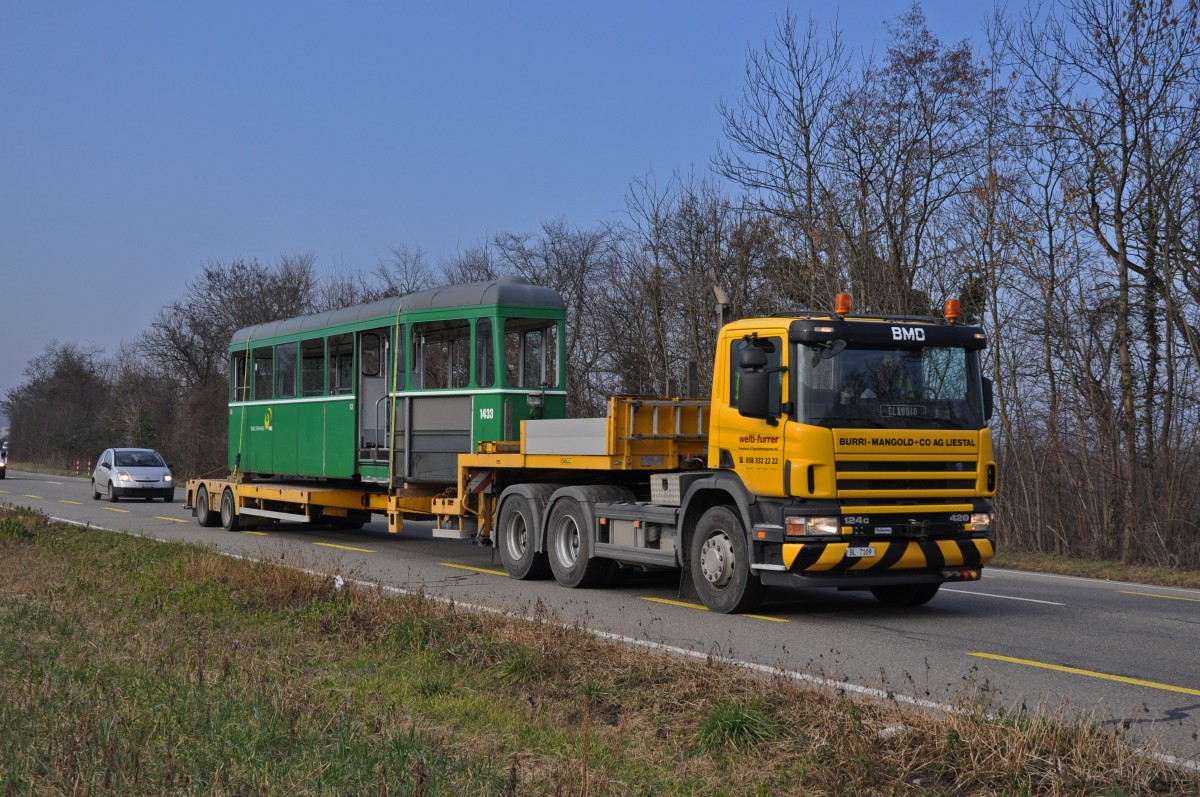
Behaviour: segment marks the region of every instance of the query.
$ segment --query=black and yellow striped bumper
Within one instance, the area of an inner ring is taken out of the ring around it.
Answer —
[[[866,572],[924,570],[947,567],[979,568],[994,556],[993,542],[985,538],[943,540],[874,540],[868,543],[826,542],[784,543],[782,547],[783,562],[789,573],[811,575],[850,572]],[[847,552],[851,548],[870,547],[874,549],[874,557],[848,557]]]

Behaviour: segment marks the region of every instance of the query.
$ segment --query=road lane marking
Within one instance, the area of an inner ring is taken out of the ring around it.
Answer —
[[[966,590],[947,588],[943,587],[941,592],[950,592],[959,594],[974,595],[1026,602],[1057,606],[1066,606],[1067,604],[1056,602],[1036,599],[1032,599],[988,593],[971,590]]]
[[[67,500],[63,499],[59,499],[59,503],[69,504],[74,505],[81,505],[82,502]]]
[[[670,599],[643,596],[641,600],[704,611],[709,611],[708,607],[698,604]],[[780,623],[789,623],[788,619],[755,614],[736,614],[735,616]]]
[[[31,494],[23,494],[23,497],[25,497],[33,499],[44,500],[42,496]]]
[[[109,507],[102,507],[103,510],[123,513],[129,513],[131,510]]]
[[[1181,693],[1200,697],[1200,689],[1195,689],[1094,671],[1025,659],[1011,657],[983,652],[967,652],[966,655],[999,661],[1100,679],[1113,681],[1165,691]]]
[[[1200,603],[1200,599],[1150,593],[1139,592],[1123,590],[1118,590],[1118,593],[1139,596],[1151,597]]]
[[[158,519],[172,522],[181,523],[187,523],[187,520],[178,518],[162,516],[154,516],[154,519]]]
[[[243,533],[259,536],[269,536],[267,532],[261,531],[252,530],[248,530]]]
[[[345,550],[358,552],[373,553],[377,552],[376,550],[330,543],[320,542],[315,542],[314,545]]]
[[[510,576],[506,571],[500,570],[477,567],[459,564],[444,562],[440,562],[439,565],[441,566],[489,574],[505,577]]]

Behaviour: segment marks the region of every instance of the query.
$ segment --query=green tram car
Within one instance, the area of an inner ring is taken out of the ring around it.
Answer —
[[[522,420],[534,418],[562,419],[566,415],[564,302],[557,293],[515,276],[490,282],[437,288],[333,311],[252,326],[235,332],[230,345],[229,466],[235,478],[257,481],[311,479],[383,490],[405,484],[453,484],[456,480],[457,455],[475,451],[478,441],[517,440]]]

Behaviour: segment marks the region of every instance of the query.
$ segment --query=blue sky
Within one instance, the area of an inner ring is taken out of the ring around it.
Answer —
[[[632,179],[707,169],[722,135],[717,103],[740,94],[746,50],[770,37],[787,3],[761,1],[441,2],[72,2],[9,0],[0,9],[0,396],[23,381],[22,370],[54,338],[112,351],[145,330],[158,308],[179,296],[204,262],[313,253],[321,269],[370,271],[397,246],[424,249],[433,264],[500,231],[534,231],[545,221],[561,217],[579,227],[620,219]],[[907,9],[908,2],[863,1],[834,4],[791,4],[795,15],[841,25],[851,46],[880,51],[887,38],[883,23]],[[985,5],[929,0],[921,4],[934,32],[946,42],[980,38]]]

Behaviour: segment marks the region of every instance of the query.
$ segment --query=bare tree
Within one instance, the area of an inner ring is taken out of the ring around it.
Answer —
[[[1100,284],[1114,347],[1114,411],[1119,437],[1115,458],[1113,523],[1121,541],[1121,557],[1127,561],[1140,560],[1148,543],[1146,516],[1165,499],[1148,469],[1173,453],[1162,447],[1171,443],[1170,426],[1173,391],[1163,392],[1163,380],[1180,387],[1174,343],[1190,347],[1195,341],[1186,310],[1198,297],[1174,293],[1190,259],[1173,222],[1188,211],[1178,200],[1187,164],[1195,163],[1200,142],[1200,120],[1194,103],[1200,84],[1200,9],[1194,4],[1177,5],[1167,0],[1139,0],[1126,4],[1103,0],[1069,0],[1059,9],[1026,14],[1014,32],[1013,58],[1027,84],[1025,113],[1046,137],[1069,154],[1068,186],[1063,195],[1088,222],[1095,247],[1108,261],[1111,278]],[[1159,536],[1174,521],[1158,517]],[[1168,331],[1178,340],[1167,342]]]

